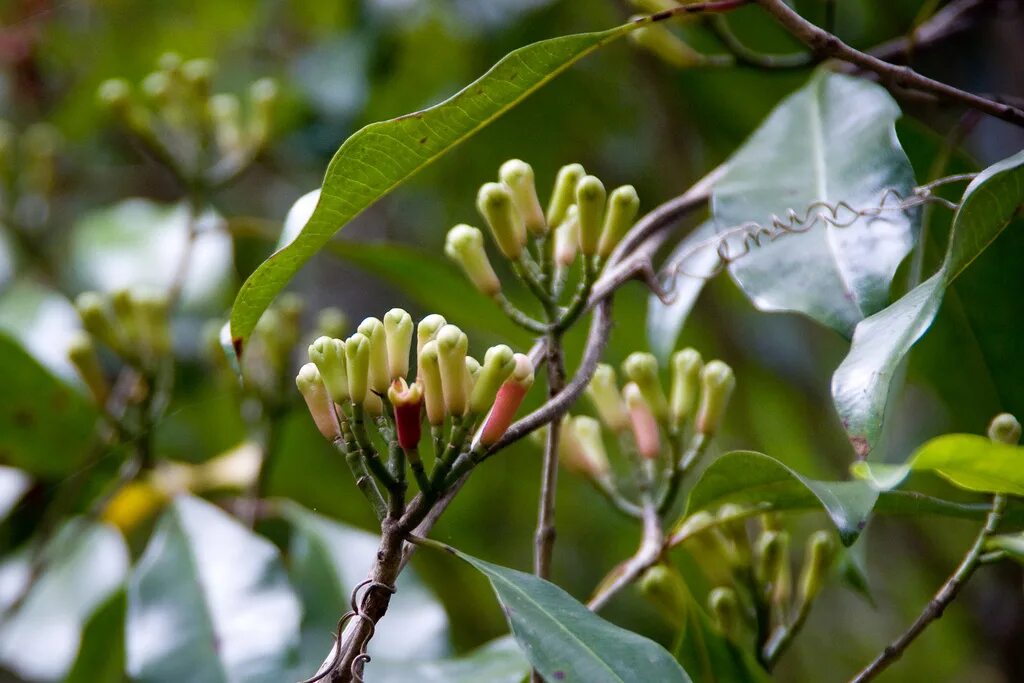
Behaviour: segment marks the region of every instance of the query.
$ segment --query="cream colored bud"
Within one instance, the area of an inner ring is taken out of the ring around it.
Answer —
[[[409,362],[414,325],[410,314],[403,309],[393,308],[385,314],[383,321],[385,331],[388,366],[391,380],[407,377],[409,370]]]
[[[368,339],[370,346],[369,377],[368,381],[370,390],[378,395],[384,395],[389,387],[391,378],[388,366],[388,352],[385,329],[382,321],[374,317],[368,317],[361,322],[357,329],[362,334]]]
[[[466,391],[466,367],[465,362],[468,346],[468,337],[457,327],[453,325],[445,325],[437,334],[436,339],[443,390],[447,412],[454,416],[461,416],[466,412],[468,405],[468,399]]]
[[[333,404],[324,386],[316,366],[312,363],[306,363],[300,370],[296,378],[296,385],[304,399],[318,429],[326,439],[333,441],[340,437],[340,432]]]
[[[1011,413],[1001,413],[994,418],[991,422],[988,429],[988,436],[993,441],[1011,445],[1015,445],[1019,443],[1022,430],[1020,422]]]
[[[423,349],[426,344],[434,339],[438,331],[448,323],[444,317],[438,314],[430,314],[425,317],[419,322],[416,333],[417,339],[417,358],[421,354]]]
[[[607,428],[613,432],[618,433],[626,429],[629,425],[629,420],[623,400],[618,388],[614,369],[609,365],[599,363],[587,388],[587,393],[599,416]]]
[[[368,380],[370,360],[370,341],[364,334],[356,332],[345,341],[345,350],[349,396],[354,403],[361,404],[365,402],[368,391]]]
[[[637,385],[656,418],[660,421],[666,420],[669,412],[668,401],[661,385],[657,360],[651,353],[634,352],[623,362],[623,371],[625,376]]]
[[[579,249],[579,228],[577,207],[574,205],[569,208],[565,219],[555,230],[555,237],[554,254],[556,263],[563,268],[570,266],[576,259]]]
[[[692,416],[696,408],[699,397],[701,374],[703,367],[703,361],[699,352],[691,348],[686,348],[673,354],[671,361],[670,418],[673,426],[679,428]]]
[[[499,178],[510,190],[513,202],[528,232],[538,236],[547,233],[548,225],[538,199],[533,169],[530,165],[518,159],[513,159],[504,163],[499,170]]]
[[[516,367],[516,361],[512,349],[505,345],[498,345],[488,349],[478,377],[473,388],[469,401],[469,411],[474,414],[483,414],[489,410],[501,385],[509,378]]]
[[[346,356],[346,343],[340,339],[331,338],[324,336],[317,338],[309,347],[308,352],[309,360],[315,364],[320,373],[321,378],[331,398],[336,403],[341,404],[349,401],[349,393]]]
[[[585,460],[589,476],[596,480],[604,479],[609,475],[610,469],[609,461],[605,447],[600,422],[593,418],[586,416],[575,416],[569,425],[564,425],[563,430],[567,427],[573,431],[579,444],[581,453]]]
[[[735,377],[731,368],[721,360],[713,360],[706,365],[701,374],[702,393],[696,428],[699,432],[706,435],[714,435],[718,430],[724,417],[731,395],[735,387]]]
[[[483,242],[483,236],[480,230],[464,224],[460,224],[452,228],[447,235],[445,247],[445,253],[452,260],[458,264],[477,290],[488,296],[493,296],[501,291],[501,284],[488,258]]]
[[[443,391],[443,384],[440,369],[437,342],[432,340],[425,343],[418,356],[419,381],[423,384],[424,402],[428,420],[431,425],[438,426],[443,424],[446,416],[446,409]]]

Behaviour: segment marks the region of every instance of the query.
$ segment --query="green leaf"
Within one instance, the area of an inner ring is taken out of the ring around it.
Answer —
[[[118,591],[110,598],[94,613],[85,627],[82,637],[82,644],[72,670],[62,683],[122,683],[125,679],[125,616],[127,608],[127,596],[123,589]]]
[[[492,564],[449,548],[448,550],[477,569],[488,578],[504,610],[515,638],[531,665],[546,681],[562,681],[566,683],[593,683],[637,681],[690,682],[689,676],[662,646],[644,637],[611,624],[590,611],[562,589],[534,575]]]
[[[1024,564],[1024,533],[1012,534],[997,535],[989,538],[986,543],[986,549],[993,551],[1002,551],[1011,559],[1015,560],[1019,563]]]
[[[0,466],[0,522],[8,516],[31,485],[31,479],[27,474],[15,468]]]
[[[0,299],[0,330],[21,343],[25,351],[56,376],[68,382],[79,383],[78,377],[68,358],[68,350],[71,339],[81,328],[79,317],[71,302],[61,294],[32,280],[22,279],[5,289]]]
[[[38,680],[53,680],[65,676],[72,667],[83,640],[83,630],[90,618],[123,584],[128,568],[128,551],[119,532],[109,525],[72,519],[61,528],[43,551],[43,572],[20,607],[0,628],[0,664],[24,678]],[[23,553],[0,565],[0,612],[7,610],[11,597],[21,593],[30,576],[30,558]]]
[[[348,610],[351,590],[366,577],[377,552],[379,539],[373,534],[337,523],[290,502],[282,501],[282,514],[292,524],[293,532],[290,543],[289,566],[292,583],[298,589],[303,606],[300,678],[317,670],[332,646],[339,617]],[[400,575],[388,612],[388,618],[382,621],[371,642],[370,653],[374,660],[367,666],[372,681],[378,677],[378,665],[385,661],[415,658],[421,660],[438,658],[448,654],[448,622],[445,610],[420,580],[413,569],[407,568]]]
[[[666,261],[662,271],[667,275],[665,285],[673,297],[671,302],[665,305],[657,295],[649,295],[647,313],[647,335],[652,352],[665,364],[674,349],[680,333],[707,280],[719,265],[720,259],[714,239],[716,228],[711,220],[697,227],[678,243]]]
[[[479,647],[466,655],[456,658],[425,661],[413,661],[379,660],[375,657],[370,665],[374,683],[454,683],[521,683],[530,673],[530,666],[512,636],[504,636]]]
[[[747,506],[768,505],[773,509],[785,509],[791,506],[805,507],[809,505],[825,510],[836,527],[843,543],[848,546],[854,542],[865,526],[878,497],[878,491],[862,481],[818,481],[805,478],[770,456],[750,451],[733,451],[718,458],[704,472],[690,493],[686,510],[686,516],[698,511],[715,509],[726,503],[734,503]]]
[[[294,665],[299,636],[300,604],[287,579],[276,546],[247,529],[215,506],[194,497],[178,497],[163,515],[130,580],[128,593],[127,640],[128,671],[133,680],[178,682],[183,680],[281,682]]]
[[[1024,495],[1024,447],[995,442],[983,436],[967,434],[947,434],[928,441],[915,452],[908,463],[912,470],[933,470],[957,486],[972,491],[1009,494],[1019,496]]]
[[[749,247],[734,233],[727,241],[729,253],[737,257],[728,269],[754,305],[764,311],[793,311],[803,313],[849,338],[858,322],[887,305],[890,281],[917,237],[918,212],[887,211],[874,218],[854,218],[851,210],[842,210],[837,217],[844,228],[827,224],[817,216],[832,216],[815,202],[845,203],[855,211],[879,206],[890,190],[908,197],[914,185],[913,170],[895,135],[895,122],[901,111],[885,89],[869,81],[818,70],[806,86],[784,100],[726,164],[725,174],[715,186],[712,199],[713,216],[720,232],[753,222],[769,228],[776,216],[786,222],[790,210],[801,218],[809,216],[808,229]],[[896,201],[891,194],[885,203]]]
[[[937,272],[889,307],[866,319],[857,326],[849,353],[832,377],[833,400],[856,453],[861,459],[871,455],[880,438],[891,382],[899,364],[915,343],[926,333],[939,309],[946,287],[1002,232],[1024,201],[1024,151],[983,170],[968,186],[954,218],[945,260]]]
[[[480,78],[446,101],[428,109],[387,121],[372,124],[358,131],[342,144],[327,168],[320,198],[312,217],[295,240],[270,256],[242,285],[231,312],[230,329],[235,348],[242,347],[266,307],[308,259],[325,245],[346,223],[411,176],[487,125],[584,56],[629,31],[634,25],[629,24],[605,31],[571,35],[537,42],[509,53]]]
[[[95,407],[76,391],[54,376],[12,338],[0,332],[0,399],[0,460],[39,476],[52,476],[66,474],[82,463],[90,450],[97,414]]]

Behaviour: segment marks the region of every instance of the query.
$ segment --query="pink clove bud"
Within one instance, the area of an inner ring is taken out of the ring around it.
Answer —
[[[485,447],[489,447],[500,439],[510,426],[521,403],[526,393],[532,385],[534,380],[534,367],[528,356],[518,353],[514,355],[516,365],[511,375],[500,387],[493,404],[478,437],[478,442]]]
[[[644,458],[653,459],[657,457],[660,451],[660,438],[658,424],[652,412],[639,387],[634,383],[630,381],[623,390],[638,451]]]

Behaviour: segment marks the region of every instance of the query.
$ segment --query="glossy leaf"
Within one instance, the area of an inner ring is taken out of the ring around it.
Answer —
[[[425,661],[413,661],[379,660],[375,657],[368,667],[374,683],[407,683],[411,681],[418,683],[477,683],[483,681],[490,683],[522,683],[532,670],[512,636],[505,636],[484,645],[463,656],[456,658]]]
[[[125,679],[125,618],[127,607],[127,596],[123,589],[118,591],[110,598],[94,613],[85,627],[82,637],[82,644],[72,670],[62,683],[122,683]]]
[[[949,434],[932,439],[920,447],[911,458],[909,465],[911,470],[933,470],[959,487],[974,491],[993,493],[1002,493],[1020,496],[1024,495],[1024,447],[994,442],[983,436],[967,434]]]
[[[638,681],[689,682],[690,678],[663,647],[644,637],[616,626],[596,615],[559,587],[533,575],[489,563],[451,549],[453,553],[477,569],[488,578],[504,610],[516,640],[532,666],[548,681],[563,681],[567,683],[594,683]]]
[[[31,485],[31,479],[27,474],[15,468],[0,466],[0,522],[8,516]]]
[[[0,331],[0,414],[0,461],[41,476],[51,476],[65,474],[81,463],[88,454],[98,414],[94,406],[75,390],[53,375],[12,338]]]
[[[35,680],[53,680],[65,676],[72,667],[83,641],[83,632],[92,615],[123,585],[129,562],[128,551],[120,534],[112,526],[73,519],[63,526],[43,553],[45,569],[19,609],[0,628],[0,664],[25,678]],[[7,609],[13,597],[21,593],[30,574],[30,559],[23,554],[7,561],[0,569],[0,611]]]
[[[687,505],[687,515],[700,510],[712,510],[727,502],[750,506],[764,503],[775,509],[803,501],[817,501],[817,506],[825,510],[836,527],[844,544],[851,545],[865,526],[878,497],[878,492],[866,483],[859,481],[816,481],[801,476],[779,461],[766,455],[750,451],[735,451],[723,455],[707,468],[690,493]]]
[[[282,508],[284,516],[291,522],[293,530],[290,546],[290,576],[301,597],[304,608],[302,623],[301,670],[304,676],[317,669],[332,646],[339,617],[348,610],[351,590],[366,577],[372,565],[379,543],[378,537],[373,534],[337,523],[287,501]],[[421,582],[413,569],[402,571],[388,611],[388,618],[382,621],[371,642],[370,654],[374,657],[367,670],[372,679],[376,679],[378,665],[384,661],[412,659],[417,660],[435,659],[448,654],[448,621],[444,608]]]
[[[716,231],[714,222],[709,221],[700,225],[678,243],[662,268],[665,278],[665,285],[672,297],[670,304],[663,303],[659,297],[653,294],[649,297],[647,313],[647,334],[651,350],[663,363],[667,361],[673,350],[685,323],[707,281],[721,262],[714,238]]]
[[[791,211],[802,219],[807,216],[809,229],[774,240],[766,239],[746,252],[743,239],[734,232],[727,240],[730,254],[738,258],[729,267],[731,275],[760,310],[801,312],[849,337],[859,321],[884,308],[888,301],[889,286],[897,268],[916,240],[918,212],[885,211],[875,218],[854,217],[854,211],[896,202],[891,190],[908,197],[914,185],[913,170],[895,135],[895,120],[901,115],[898,106],[884,88],[869,81],[819,70],[805,87],[784,100],[727,163],[725,174],[716,185],[712,197],[713,218],[720,232],[752,222],[770,227],[775,216],[786,222]],[[828,224],[817,216],[833,217],[829,210],[815,205],[816,201],[850,206],[837,214],[842,228]]]
[[[128,672],[134,680],[147,681],[282,681],[294,665],[299,637],[300,604],[288,581],[276,548],[209,503],[190,497],[178,497],[164,514],[128,584],[127,649]]]
[[[372,124],[357,132],[342,144],[329,165],[323,183],[322,194],[312,217],[295,240],[273,254],[246,280],[236,298],[230,318],[232,340],[236,348],[242,347],[266,307],[308,259],[325,245],[346,223],[411,176],[487,125],[577,61],[602,45],[623,35],[631,24],[606,31],[572,35],[541,41],[510,52],[485,74],[448,100],[428,109],[387,121]]]
[[[937,272],[889,307],[863,321],[857,327],[849,353],[832,377],[832,393],[834,402],[858,457],[865,458],[871,455],[879,440],[893,377],[900,363],[918,339],[926,333],[940,307],[946,287],[1001,233],[1024,201],[1024,151],[987,168],[976,177],[965,190],[961,204],[955,215],[945,260]]]

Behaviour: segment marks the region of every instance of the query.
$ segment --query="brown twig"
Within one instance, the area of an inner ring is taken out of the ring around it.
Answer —
[[[558,451],[561,419],[554,419],[549,424],[543,457],[541,487],[538,508],[538,516],[534,542],[534,573],[541,578],[549,579],[552,554],[556,535],[555,518],[557,477],[559,462]],[[549,400],[556,397],[564,388],[565,380],[565,372],[561,341],[558,333],[550,333],[547,338],[546,348],[547,356],[548,396]]]
[[[883,651],[873,662],[851,679],[851,683],[864,683],[871,680],[899,658],[910,644],[918,637],[931,622],[941,617],[945,609],[954,599],[979,566],[987,539],[996,531],[1006,505],[1006,496],[996,495],[993,499],[992,507],[984,525],[972,545],[956,570],[939,590],[910,627],[887,647]]]
[[[865,70],[876,73],[887,86],[919,91],[975,109],[1019,126],[1024,126],[1024,111],[1014,106],[989,99],[964,91],[942,82],[923,76],[907,66],[897,65],[851,47],[832,34],[806,20],[781,0],[754,0],[763,8],[784,28],[798,40],[807,45],[818,58],[835,58]]]

